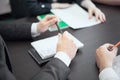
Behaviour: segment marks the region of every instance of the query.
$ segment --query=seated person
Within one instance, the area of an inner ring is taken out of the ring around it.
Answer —
[[[50,9],[65,8],[72,6],[71,5],[71,3],[76,2],[81,5],[87,9],[88,9],[89,14],[89,18],[92,18],[93,14],[96,16],[96,20],[98,20],[98,19],[102,21],[103,22],[107,21],[106,20],[104,13],[94,5],[91,1],[92,0],[42,0],[44,1],[40,0],[26,0],[26,4],[28,8],[29,13],[33,16],[36,16],[42,14],[49,13],[50,11]]]
[[[120,79],[116,73],[113,69],[112,67],[113,63],[113,61],[115,58],[117,54],[118,48],[116,47],[113,48],[113,50],[108,50],[109,47],[114,45],[110,44],[105,44],[103,45],[96,50],[96,57],[97,65],[99,69],[100,72],[99,77],[100,80],[120,80]]]
[[[54,24],[57,22],[57,17],[55,16],[49,15],[45,17],[46,18],[41,21],[37,23],[31,23],[33,24],[29,23],[22,24],[18,23],[14,23],[13,21],[13,23],[1,21],[0,24],[0,35],[2,35],[2,37],[6,40],[23,40],[27,39],[28,40],[32,39],[32,37],[35,37],[39,35],[47,30],[48,30],[49,26]],[[14,32],[17,32],[15,34],[11,34]],[[52,26],[54,27],[56,25]],[[25,34],[20,34],[23,33]]]
[[[109,5],[120,6],[120,0],[92,0],[95,2],[101,3]]]
[[[68,34],[68,32],[64,32],[63,34],[59,34],[59,37],[57,47],[56,54],[53,59],[52,59],[42,68],[38,74],[39,75],[34,76],[31,80],[66,80],[68,76],[70,71],[69,66],[71,62],[71,60],[75,57],[77,49],[77,48],[73,40]],[[56,16],[46,16],[42,21],[36,24],[32,24],[32,26],[31,28],[31,24],[23,24],[5,23],[0,22],[0,34],[7,40],[27,40],[32,38],[31,35],[32,34],[33,36],[40,35],[37,33],[41,33],[46,31],[50,25],[54,25],[57,21],[57,20]],[[13,76],[11,65],[8,51],[7,46],[6,46],[4,41],[0,35],[0,80],[16,80],[14,74]]]

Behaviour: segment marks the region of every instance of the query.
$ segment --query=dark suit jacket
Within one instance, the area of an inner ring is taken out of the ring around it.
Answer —
[[[32,39],[31,34],[31,23],[29,24],[30,23],[25,24],[17,23],[12,22],[14,23],[6,22],[0,22],[0,35],[2,35],[2,37],[6,40],[28,40]]]
[[[42,14],[49,13],[50,12],[52,0],[25,0],[26,2],[26,6],[27,4],[28,10],[30,15],[35,16]],[[63,3],[71,3],[75,1],[77,1],[79,4],[81,0],[58,0],[58,2]],[[44,8],[43,6],[44,4]]]
[[[41,68],[41,71],[35,75],[33,77],[31,80],[66,80],[67,77],[69,73],[69,68],[61,61],[58,59],[54,58],[48,62],[43,68],[42,70]],[[19,24],[8,23],[4,24],[6,23],[0,23],[0,34],[7,40],[19,40],[17,39],[23,40],[30,39],[31,37],[31,33],[30,33],[31,31],[30,24],[21,24],[17,25]],[[0,80],[16,80],[12,73],[12,69],[11,67],[9,54],[6,46],[2,38],[0,36]]]
[[[12,11],[12,16],[15,18],[21,18],[26,16],[30,16],[29,15],[27,8],[25,4],[25,1],[23,0],[10,0],[10,3]]]

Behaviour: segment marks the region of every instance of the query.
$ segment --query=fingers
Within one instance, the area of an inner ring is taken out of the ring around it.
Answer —
[[[52,19],[57,18],[55,15],[48,15],[46,16],[45,16],[44,20],[48,21]]]
[[[72,38],[69,33],[70,32],[66,31],[63,33],[63,38],[69,38],[67,39],[72,40]]]
[[[93,16],[93,12],[90,8],[89,13],[89,18],[90,20]]]
[[[99,13],[98,15],[95,11],[96,21],[100,20],[99,19]]]
[[[105,14],[103,12],[101,15],[101,21],[105,22],[106,20]]]
[[[100,47],[112,53],[117,53],[118,49],[117,47],[112,47],[115,45],[107,43],[103,45]],[[113,49],[108,49],[111,48]]]
[[[73,39],[70,35],[68,31],[66,31],[62,34],[59,33],[58,35],[60,40],[61,39],[64,38],[62,39],[67,39],[73,42]]]
[[[100,20],[101,22],[105,22],[106,21],[106,17],[105,17],[104,13],[103,13],[100,11],[96,12],[95,11],[96,21]]]
[[[96,21],[100,20],[101,22],[105,22],[106,20],[105,14],[99,9],[97,8],[89,8],[89,18],[90,20],[93,16],[93,13],[95,15],[96,19]]]
[[[54,18],[46,22],[46,25],[50,26],[55,24],[57,22],[57,18]]]
[[[46,15],[48,16],[44,16],[46,17],[41,21],[46,22],[46,25],[51,25],[56,24],[54,23],[58,21],[58,20],[57,16],[53,15]]]
[[[47,15],[43,20],[44,23],[45,21],[44,25],[46,26],[50,26],[55,25],[55,24],[58,20],[58,18],[56,16],[52,15]]]

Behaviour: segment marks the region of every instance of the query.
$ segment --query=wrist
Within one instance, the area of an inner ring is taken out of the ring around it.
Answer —
[[[52,9],[55,9],[60,7],[60,4],[58,3],[52,3],[51,5]]]
[[[60,50],[57,50],[57,52],[62,52],[68,56],[70,60],[71,59],[72,61],[73,57],[72,55],[68,55],[71,53],[67,51],[62,49],[58,49]]]
[[[100,67],[100,72],[107,68],[109,68],[113,66],[111,65],[105,65]]]
[[[81,4],[84,8],[88,9],[92,8],[96,8],[96,6],[89,0],[83,0]]]
[[[41,29],[39,23],[37,25],[37,33],[41,33]]]
[[[71,59],[69,57],[66,53],[62,51],[58,51],[54,57],[59,59],[67,65],[65,66],[69,66],[71,62]]]
[[[37,33],[43,33],[45,31],[43,27],[39,25],[41,24],[39,22],[37,25]]]

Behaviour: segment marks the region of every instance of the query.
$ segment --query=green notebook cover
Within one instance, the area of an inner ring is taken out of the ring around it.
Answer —
[[[68,28],[68,26],[63,20],[59,19],[59,23],[58,24],[61,30],[62,29]],[[49,14],[45,14],[37,16],[38,21],[39,20],[41,20],[47,15],[55,15],[52,13],[47,13]],[[50,27],[49,30],[50,31],[56,31],[57,29],[58,28],[54,28]]]

